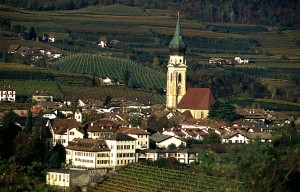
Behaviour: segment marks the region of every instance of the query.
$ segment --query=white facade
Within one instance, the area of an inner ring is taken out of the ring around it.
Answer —
[[[252,141],[257,139],[261,142],[271,142],[272,138],[272,137],[271,133],[267,132],[246,132],[242,133],[231,133],[222,136],[222,143],[247,143],[247,144]]]
[[[74,119],[78,122],[82,123],[82,113],[78,110],[77,109],[74,115]]]
[[[157,142],[157,147],[162,148],[167,148],[171,143],[172,145],[172,143],[176,145],[177,148],[182,142],[183,144],[183,141],[178,139],[174,137],[170,137],[170,138],[158,143]]]
[[[47,173],[46,180],[46,184],[49,185],[53,186],[68,187],[70,186],[70,176],[69,172],[64,170],[62,171],[56,170],[58,171],[53,170],[49,170]]]
[[[250,139],[248,139],[243,135],[239,133],[236,134],[228,138],[222,138],[222,143],[248,143],[248,140]]]
[[[136,139],[136,149],[143,149],[147,148],[148,150],[149,146],[149,135],[143,135],[127,134],[130,136]]]
[[[15,102],[16,98],[16,91],[10,88],[10,86],[6,87],[5,85],[4,87],[0,89],[0,101],[8,101]]]
[[[52,113],[45,113],[43,114],[43,118],[52,119],[53,119],[57,118],[56,114],[54,112]]]
[[[129,141],[122,141],[110,140],[106,140],[107,143],[111,150],[110,159],[110,165],[113,166],[120,166],[135,162],[135,152],[136,148],[135,144],[135,140]]]
[[[69,141],[71,141],[76,138],[83,138],[84,134],[75,128],[71,128],[73,129],[67,129],[66,132],[59,134],[55,134],[55,132],[53,132],[53,145],[57,145],[55,144],[59,142],[66,147],[67,146]]]
[[[145,160],[150,160],[154,161],[159,159],[160,158],[174,158],[179,162],[187,164],[197,161],[197,152],[193,150],[188,149],[184,149],[182,150],[150,150],[145,152],[141,152],[136,154],[137,158],[138,161]]]

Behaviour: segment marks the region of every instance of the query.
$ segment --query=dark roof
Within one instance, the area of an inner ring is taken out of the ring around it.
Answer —
[[[105,138],[105,140],[109,140],[122,141],[135,141],[136,139],[130,136],[126,135],[127,134],[120,132],[118,132],[116,133],[110,137],[109,138]]]
[[[9,86],[4,86],[0,88],[0,91],[16,91],[14,90]]]
[[[189,88],[186,93],[180,101],[177,106],[177,108],[182,109],[204,110],[209,110],[210,106],[214,104],[215,100],[213,95],[210,89],[208,88]]]
[[[62,134],[66,133],[68,129],[76,128],[79,131],[83,133],[83,129],[81,129],[81,125],[79,121],[78,123],[75,119],[54,119],[52,123],[52,127],[55,134]]]
[[[90,132],[117,132],[117,128],[118,128],[122,125],[117,121],[109,119],[101,119],[96,121],[95,121],[88,125],[87,131]]]
[[[182,38],[180,33],[179,16],[179,12],[178,14],[177,23],[175,33],[172,40],[171,41],[169,45],[169,48],[171,53],[175,53],[184,54],[186,50],[186,46],[185,43]]]
[[[157,143],[159,143],[173,137],[174,136],[159,134],[160,133],[155,133],[151,135],[150,138],[152,140],[156,142]]]
[[[69,141],[68,146],[65,148],[67,149],[81,151],[99,152],[104,151],[110,151],[110,149],[107,144],[106,141],[102,140],[88,139],[82,139],[76,138],[72,141]]]

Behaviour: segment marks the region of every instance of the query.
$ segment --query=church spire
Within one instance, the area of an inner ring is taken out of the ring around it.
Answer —
[[[175,33],[172,40],[171,41],[169,45],[170,52],[173,53],[185,54],[186,48],[186,46],[183,40],[182,39],[180,32],[179,17],[179,13],[178,11],[178,15],[176,28]]]

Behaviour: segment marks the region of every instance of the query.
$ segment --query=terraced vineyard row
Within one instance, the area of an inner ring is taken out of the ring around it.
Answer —
[[[72,55],[60,60],[55,63],[59,68],[60,70],[73,73],[88,74],[95,74],[98,76],[105,78],[105,77],[114,78],[119,80],[123,80],[124,73],[126,70],[130,71],[130,75],[141,87],[146,89],[155,88],[165,88],[165,74],[143,66],[127,59],[115,58],[109,57],[90,54],[75,54],[77,55]]]
[[[210,192],[221,191],[232,192],[247,191],[242,183],[235,180],[229,180],[222,178],[212,177],[202,174],[198,174],[175,170],[155,167],[138,164],[132,164],[120,170],[111,178],[104,182],[98,186],[98,191],[109,192],[119,192],[123,191],[140,192],[154,191],[175,192],[184,192]]]

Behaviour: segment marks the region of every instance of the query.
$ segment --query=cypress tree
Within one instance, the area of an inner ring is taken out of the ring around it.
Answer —
[[[29,134],[32,132],[33,123],[32,116],[32,112],[30,110],[29,108],[28,113],[25,124],[25,131],[28,135]]]

